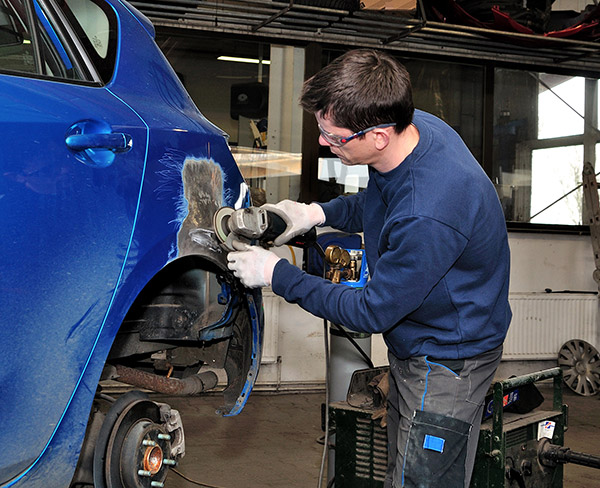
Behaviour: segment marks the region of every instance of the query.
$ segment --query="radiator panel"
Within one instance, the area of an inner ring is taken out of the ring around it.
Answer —
[[[594,294],[566,293],[511,293],[509,299],[513,313],[513,317],[504,346],[503,360],[540,360],[557,359],[559,349],[567,341],[573,339],[582,339],[597,347],[598,331],[597,319],[598,315],[598,297]]]

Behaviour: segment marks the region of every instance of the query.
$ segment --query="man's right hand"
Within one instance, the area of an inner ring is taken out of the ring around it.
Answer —
[[[309,205],[289,200],[284,200],[276,204],[265,204],[261,207],[278,215],[284,220],[287,225],[286,230],[273,241],[276,246],[281,246],[296,236],[303,234],[307,232],[316,225],[322,225],[325,221],[325,215],[321,206],[315,203]]]

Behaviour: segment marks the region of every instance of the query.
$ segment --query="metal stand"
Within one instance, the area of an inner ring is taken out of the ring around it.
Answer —
[[[589,214],[588,223],[590,230],[596,268],[593,273],[593,278],[598,285],[600,291],[600,201],[598,193],[598,185],[593,165],[589,162],[584,163],[583,178],[583,183],[584,201],[586,202]]]

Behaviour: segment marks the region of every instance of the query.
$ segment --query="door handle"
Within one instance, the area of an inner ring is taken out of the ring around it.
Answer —
[[[76,134],[67,136],[65,141],[68,148],[77,152],[89,149],[104,149],[119,153],[126,152],[130,150],[132,146],[132,139],[130,135],[125,133],[93,133],[91,134]]]
[[[123,132],[113,132],[111,127],[106,121],[92,120],[85,120],[73,124],[67,131],[65,135],[65,143],[68,149],[72,151],[77,160],[89,166],[97,168],[104,168],[110,166],[114,161],[117,154],[128,152],[132,149],[133,143],[131,135]]]

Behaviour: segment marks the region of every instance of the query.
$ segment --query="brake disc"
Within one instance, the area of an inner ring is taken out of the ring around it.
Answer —
[[[118,399],[109,412],[100,434],[94,455],[94,483],[96,488],[139,488],[162,487],[170,466],[177,464],[174,458],[172,433],[168,431],[161,412],[161,407],[139,392],[131,392]]]

